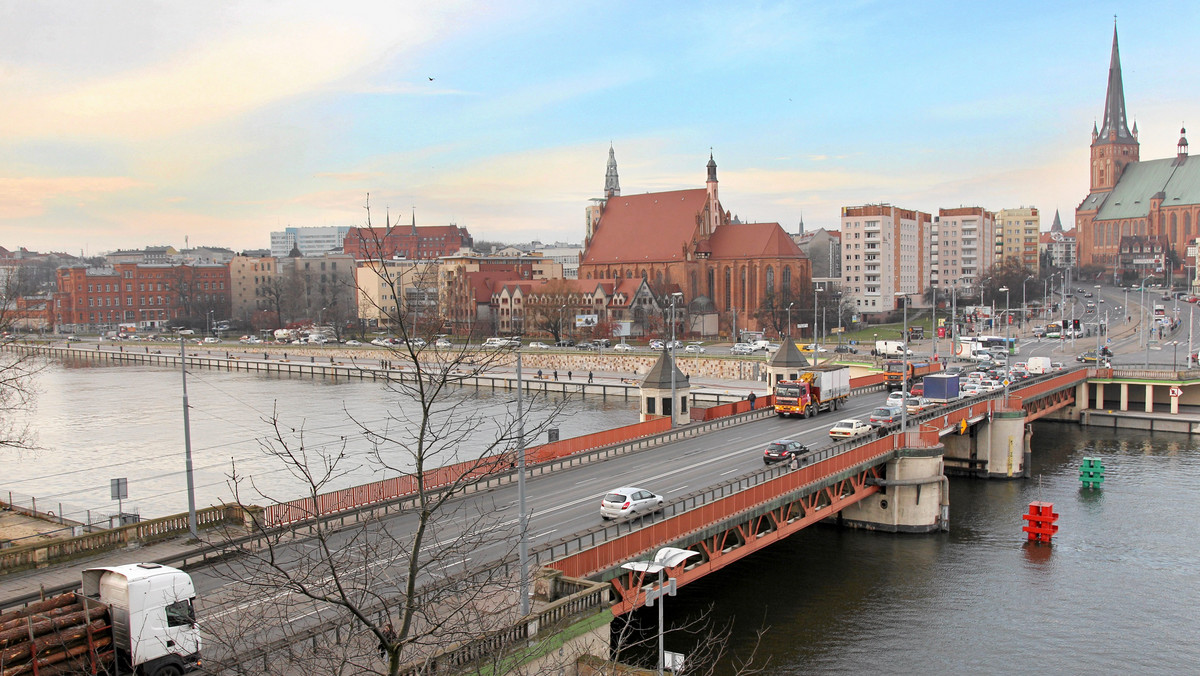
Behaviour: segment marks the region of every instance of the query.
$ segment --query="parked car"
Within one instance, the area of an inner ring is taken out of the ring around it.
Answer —
[[[662,496],[641,488],[627,486],[618,488],[606,494],[602,499],[600,511],[602,519],[606,520],[630,517],[640,514],[652,513],[661,509],[665,501]]]
[[[563,339],[556,342],[555,345],[557,347],[571,347],[575,345],[575,341],[571,339]]]
[[[808,452],[808,448],[802,444],[796,441],[788,439],[782,439],[770,443],[764,451],[763,459],[764,463],[768,465],[777,462],[786,461]]]
[[[533,349],[549,349],[550,347],[549,345],[543,342],[538,341],[534,341],[529,343],[528,348]]]
[[[753,349],[749,343],[735,343],[729,352],[734,355],[748,355],[753,353]]]
[[[808,344],[800,349],[804,352],[811,352],[826,353],[829,351],[823,347],[819,348],[814,344]],[[911,349],[910,352],[911,355]]]
[[[418,349],[426,347],[427,344],[425,340],[420,338],[413,338],[408,340],[408,344],[413,348]]]
[[[634,350],[634,346],[626,343],[621,343],[613,346],[613,351],[624,352],[630,352]]]
[[[706,351],[703,346],[697,343],[689,343],[684,349],[685,352],[690,353],[703,353]]]
[[[838,422],[831,427],[829,431],[829,436],[833,438],[852,438],[864,435],[869,433],[874,429],[869,423],[856,419],[846,419]]]
[[[583,341],[575,345],[575,349],[588,351],[589,350],[593,351],[598,349],[598,346],[594,342],[588,341]]]
[[[215,337],[209,336],[210,337],[205,337],[203,342],[208,344],[212,344],[220,342],[219,341],[219,339]]]
[[[353,347],[361,346],[363,344],[359,341],[354,339],[350,339],[345,342],[345,345]]]
[[[661,350],[665,348],[665,342],[659,339],[652,339],[649,343],[650,349],[655,350]]]
[[[903,411],[902,407],[898,405],[886,405],[875,408],[871,413],[867,421],[873,425],[880,426],[901,421]]]
[[[852,346],[844,344],[840,344],[834,348],[834,353],[845,354],[857,354],[858,350]]]
[[[452,347],[452,343],[449,339],[445,338],[438,338],[434,344],[435,348],[446,349]]]

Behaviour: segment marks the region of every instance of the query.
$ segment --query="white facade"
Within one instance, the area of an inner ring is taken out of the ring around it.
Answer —
[[[899,306],[896,293],[910,294],[910,302],[919,303],[921,294],[927,285],[931,259],[930,234],[930,215],[922,212],[897,208],[889,205],[868,205],[860,207],[843,207],[841,222],[841,274],[843,295],[863,314],[890,312]]]
[[[931,285],[946,290],[956,284],[961,288],[975,286],[989,268],[995,263],[996,241],[994,214],[978,207],[940,209],[938,217],[934,221],[934,240],[936,249],[931,276]]]
[[[289,227],[282,231],[275,231],[270,233],[271,255],[280,258],[287,257],[291,252],[293,247],[298,248],[302,256],[318,256],[333,250],[341,251],[346,235],[350,231],[350,226],[326,226],[322,227]]]

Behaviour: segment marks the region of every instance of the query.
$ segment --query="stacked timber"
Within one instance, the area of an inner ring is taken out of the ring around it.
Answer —
[[[16,611],[0,614],[0,676],[23,676],[30,673],[39,676],[64,676],[68,674],[115,674],[111,629],[107,607],[99,602],[70,592],[38,602]]]

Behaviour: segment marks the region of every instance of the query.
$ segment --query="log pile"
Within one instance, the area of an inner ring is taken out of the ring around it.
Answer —
[[[47,599],[18,610],[0,614],[0,676],[64,676],[78,674],[106,675],[115,672],[111,629],[106,605],[71,592]]]

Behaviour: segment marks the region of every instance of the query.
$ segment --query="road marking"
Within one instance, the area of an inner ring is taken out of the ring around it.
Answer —
[[[555,532],[559,529],[552,529],[541,533],[537,534],[533,537],[537,538],[541,538],[546,536]]]
[[[742,471],[741,468],[737,468],[726,471],[719,476],[724,476],[733,473],[737,472]]]

